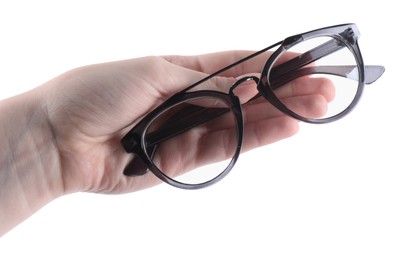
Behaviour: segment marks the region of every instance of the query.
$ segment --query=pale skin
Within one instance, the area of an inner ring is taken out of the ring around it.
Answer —
[[[129,177],[122,174],[131,157],[121,146],[120,140],[138,120],[170,96],[207,75],[249,54],[245,51],[231,51],[197,56],[178,56],[148,57],[88,66],[75,69],[63,74],[28,92],[0,101],[0,237],[45,205],[61,196],[77,192],[91,192],[113,194],[132,192],[155,185],[157,181],[152,173],[137,177]],[[257,100],[244,108],[245,120],[244,151],[275,142],[293,135],[298,131],[298,122],[275,109],[270,112],[269,104],[262,100]],[[324,113],[328,102],[333,98],[334,92],[332,84],[323,78],[311,78],[301,84],[307,84],[307,88],[299,88],[293,83],[283,96],[290,102],[297,103],[314,116]],[[226,72],[222,75],[209,80],[207,87],[220,90],[228,89],[238,76],[253,73],[259,73],[266,59],[265,55],[255,61]],[[206,133],[205,139],[214,138],[227,132],[217,124]],[[206,161],[212,161],[203,151],[193,151],[201,158],[195,158],[191,167],[196,167]],[[238,94],[242,100],[247,93],[257,90],[248,86]]]

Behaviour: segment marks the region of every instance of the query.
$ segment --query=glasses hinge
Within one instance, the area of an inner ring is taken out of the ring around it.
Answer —
[[[138,144],[135,134],[131,134],[124,137],[121,141],[122,144],[125,150],[129,153],[134,152]]]
[[[357,36],[352,28],[347,28],[347,29],[343,31],[340,35],[341,36],[345,39],[352,44],[355,44],[357,40]]]

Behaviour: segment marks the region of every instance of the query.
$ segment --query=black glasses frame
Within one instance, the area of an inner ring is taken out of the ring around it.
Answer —
[[[234,93],[234,89],[243,82],[253,79],[257,84],[258,94],[249,101],[260,97],[264,98],[282,112],[292,117],[305,122],[318,124],[332,122],[345,116],[355,107],[362,94],[364,85],[372,83],[381,76],[385,68],[381,66],[365,66],[357,41],[359,34],[356,24],[342,24],[323,28],[292,36],[244,58],[204,78],[179,92],[171,97],[148,114],[138,123],[122,138],[121,142],[126,152],[136,154],[135,158],[125,170],[124,174],[130,176],[139,176],[151,171],[161,180],[175,187],[186,189],[197,189],[206,187],[219,181],[229,173],[238,159],[241,150],[243,139],[243,120],[241,103],[239,99]],[[151,161],[158,144],[164,141],[223,114],[228,112],[232,112],[236,124],[237,146],[229,165],[216,177],[206,182],[195,184],[189,184],[176,181],[165,174]],[[313,119],[302,117],[289,109],[274,95],[273,90],[299,77],[317,73],[333,74],[344,77],[356,77],[352,79],[359,81],[356,94],[349,106],[340,113],[331,117],[320,119]],[[244,77],[233,84],[228,93],[210,90],[189,91],[204,82],[239,64],[255,57],[277,46],[280,46],[268,59],[263,68],[260,78],[252,76]],[[194,99],[212,97],[221,101],[229,107],[225,108],[211,108],[195,106],[180,111],[163,124],[157,131],[147,134],[148,128],[159,115],[181,103]],[[309,67],[305,66],[346,46],[353,53],[357,66],[334,66],[329,68],[323,67]],[[309,51],[273,68],[274,61],[291,47],[303,41],[322,36],[327,36],[333,39]],[[357,68],[357,73],[350,73]]]

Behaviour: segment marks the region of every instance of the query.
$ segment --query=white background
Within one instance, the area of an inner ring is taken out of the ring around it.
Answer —
[[[183,191],[165,185],[131,194],[115,196],[88,194],[74,194],[56,200],[0,239],[0,259],[265,259],[415,259],[415,194],[414,137],[415,87],[413,81],[414,40],[413,25],[415,21],[408,1],[229,1],[77,1],[38,1],[0,0],[0,99],[31,89],[72,68],[89,64],[151,55],[174,54],[196,54],[233,49],[260,49],[293,34],[340,23],[356,22],[361,32],[360,44],[366,64],[383,64],[387,70],[379,81],[367,88],[357,109],[345,119],[329,125],[302,125],[299,134],[287,140],[244,154],[229,176],[213,187],[198,191]]]

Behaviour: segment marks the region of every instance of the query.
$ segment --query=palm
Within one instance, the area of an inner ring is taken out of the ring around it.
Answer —
[[[63,179],[66,189],[70,192],[74,189],[78,189],[96,192],[111,193],[126,192],[137,189],[141,184],[133,182],[121,174],[128,158],[119,141],[125,131],[122,131],[137,119],[137,115],[144,114],[164,97],[156,92],[154,86],[150,86],[138,73],[132,73],[131,68],[140,69],[127,62],[119,65],[112,63],[83,68],[70,72],[63,76],[71,80],[64,80],[64,85],[60,86],[58,99],[59,107],[52,116],[58,146],[61,147],[60,151]]]

